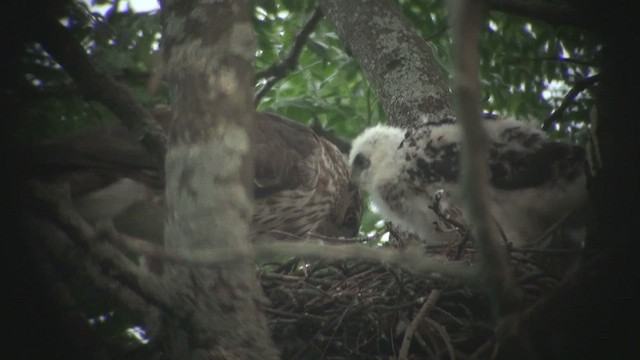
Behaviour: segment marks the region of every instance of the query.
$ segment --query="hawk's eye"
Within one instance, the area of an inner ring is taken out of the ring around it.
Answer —
[[[355,158],[354,161],[354,165],[355,167],[363,169],[368,167],[369,165],[369,161],[362,153],[358,153]]]

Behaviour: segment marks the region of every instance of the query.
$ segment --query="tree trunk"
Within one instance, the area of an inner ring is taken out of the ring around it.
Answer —
[[[229,249],[246,252],[246,260],[220,267],[172,266],[167,274],[174,283],[182,285],[182,297],[193,304],[194,312],[181,319],[173,319],[169,325],[171,358],[206,358],[269,359],[278,357],[260,308],[264,298],[253,267],[251,249],[248,239],[252,209],[253,159],[250,140],[253,124],[252,88],[253,82],[252,62],[255,50],[253,28],[249,18],[249,9],[245,1],[199,1],[188,3],[177,1],[167,1],[163,14],[165,57],[172,94],[173,121],[165,163],[167,214],[165,229],[165,245],[167,249],[193,253]]]

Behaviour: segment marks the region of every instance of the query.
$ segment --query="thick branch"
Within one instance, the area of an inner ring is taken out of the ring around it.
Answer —
[[[339,37],[356,59],[377,93],[390,122],[396,125],[405,126],[412,123],[426,113],[439,117],[451,117],[453,113],[450,103],[450,93],[446,78],[429,45],[404,18],[394,1],[388,0],[362,0],[356,1],[322,0],[318,2],[328,20],[332,22]]]
[[[190,311],[190,305],[176,296],[176,290],[165,281],[154,276],[133,263],[123,254],[109,244],[102,241],[92,227],[83,220],[72,207],[68,193],[54,186],[36,185],[32,186],[31,199],[28,204],[32,210],[39,209],[40,215],[30,215],[27,223],[34,239],[34,253],[43,252],[57,265],[70,272],[83,274],[90,278],[94,286],[110,294],[124,306],[145,316],[148,327],[157,328],[156,308],[175,315]]]
[[[66,251],[61,254],[55,252],[56,248],[61,248],[61,246],[50,246],[52,242],[61,243],[70,241],[58,238],[65,238],[61,231],[44,219],[33,219],[30,228],[38,233],[30,244],[30,249],[34,259],[34,267],[42,278],[42,282],[46,300],[50,302],[52,308],[64,327],[73,349],[79,353],[76,357],[99,359],[107,359],[105,343],[91,327],[86,317],[81,310],[71,292],[67,283],[74,274],[88,275],[94,281],[92,274],[87,274],[86,269],[77,266],[79,262],[77,258],[73,258],[73,253]],[[141,307],[142,312],[147,312],[149,306],[145,304]],[[129,308],[136,311],[135,305]],[[72,266],[65,266],[65,262]]]
[[[100,102],[113,112],[135,135],[150,152],[159,159],[163,159],[166,149],[166,141],[164,133],[153,117],[135,98],[129,88],[115,81],[112,77],[96,68],[87,55],[85,50],[73,37],[70,32],[54,18],[42,19],[36,39],[43,47],[64,69],[79,86],[87,98]]]

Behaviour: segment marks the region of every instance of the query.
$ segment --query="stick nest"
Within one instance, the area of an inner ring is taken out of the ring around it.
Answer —
[[[301,259],[292,259],[286,262],[263,265],[260,275],[264,290],[271,303],[266,311],[271,332],[285,359],[310,359],[397,358],[403,349],[408,358],[453,359],[488,358],[496,348],[495,331],[496,326],[487,293],[477,286],[437,274],[415,276],[407,271],[371,261],[323,262],[309,264]],[[520,250],[510,249],[509,254],[514,275],[523,294],[523,310],[534,305],[559,286],[562,274],[577,257],[576,252],[569,250]],[[443,257],[449,253],[461,253],[445,246],[426,248],[427,255]],[[434,303],[429,305],[424,318],[415,320],[417,314],[432,293],[437,291],[439,295]],[[465,248],[461,258],[472,267],[476,253],[473,248]],[[415,330],[408,332],[413,321]]]

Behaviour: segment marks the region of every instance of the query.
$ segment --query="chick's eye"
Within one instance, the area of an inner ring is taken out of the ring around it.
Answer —
[[[362,153],[358,153],[355,158],[354,161],[354,166],[358,167],[359,168],[364,168],[368,167],[369,163],[369,161]]]

